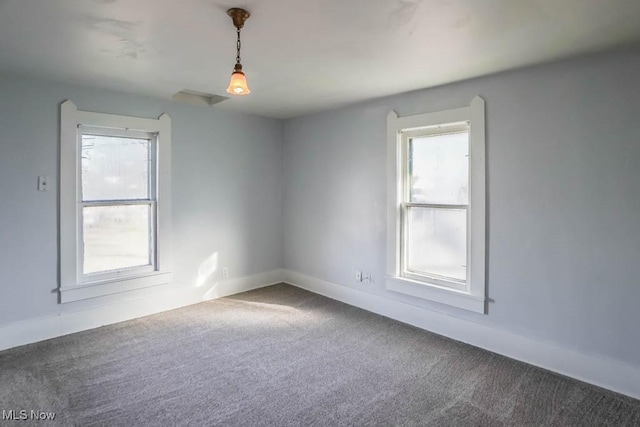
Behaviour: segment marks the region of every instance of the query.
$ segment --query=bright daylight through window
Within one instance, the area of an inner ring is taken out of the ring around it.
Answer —
[[[68,101],[62,105],[61,142],[61,288],[61,302],[71,301],[168,283],[170,279],[170,120],[167,114],[156,120],[79,111]]]
[[[154,255],[156,198],[154,183],[155,135],[150,133],[116,132],[109,129],[89,129],[81,127],[81,186],[82,226],[80,230],[82,237],[82,269],[84,275],[94,275],[139,268],[150,271],[155,263]]]
[[[406,156],[403,156],[403,170],[405,174],[402,209],[403,246],[401,251],[403,276],[417,279],[430,278],[440,284],[464,290],[467,277],[467,228],[469,151],[468,146],[468,124],[456,127],[440,127],[433,129],[434,134],[424,130],[416,133],[402,133]]]
[[[479,312],[484,312],[485,286],[484,279],[485,221],[484,134],[484,102],[477,96],[468,107],[400,118],[393,112],[388,116],[389,197],[388,277],[387,289]]]

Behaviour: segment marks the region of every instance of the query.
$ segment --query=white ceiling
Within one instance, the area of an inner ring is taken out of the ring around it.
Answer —
[[[226,95],[225,90],[235,59],[235,29],[225,11],[230,7],[244,7],[252,13],[242,32],[242,61],[252,93],[244,97],[234,97],[213,107],[284,118],[323,110],[371,98],[428,87],[533,64],[640,43],[640,0],[245,0],[241,2],[214,0],[0,0],[0,69],[51,79],[167,98],[183,89]]]

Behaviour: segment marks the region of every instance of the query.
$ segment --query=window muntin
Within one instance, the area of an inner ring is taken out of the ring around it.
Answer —
[[[401,276],[413,280],[424,281],[441,286],[464,291],[468,290],[469,218],[469,123],[459,123],[401,132],[402,156],[401,245]]]
[[[156,163],[157,142],[155,134],[144,132],[101,128],[79,127],[79,157],[79,216],[78,233],[81,246],[78,252],[79,277],[84,281],[94,281],[155,271],[157,230]]]

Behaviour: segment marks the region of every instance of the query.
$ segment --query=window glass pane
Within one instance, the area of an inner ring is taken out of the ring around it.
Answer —
[[[151,209],[149,205],[122,205],[120,206],[95,206],[83,208],[83,237],[84,245],[83,270],[84,274],[108,271],[151,264],[151,243],[150,239]]]
[[[83,201],[100,200],[149,199],[149,168],[150,140],[146,139],[128,138],[82,134],[82,197]]]
[[[407,270],[412,273],[441,276],[466,281],[466,274],[467,254],[466,245],[467,211],[463,209],[446,209],[415,207],[409,207],[407,222]]]
[[[468,179],[469,163],[468,132],[411,138],[409,146],[410,184],[410,201],[437,204],[453,204],[464,205],[468,204]]]

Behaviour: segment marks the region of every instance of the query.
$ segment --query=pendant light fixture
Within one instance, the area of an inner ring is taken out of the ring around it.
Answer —
[[[237,51],[236,62],[229,85],[226,91],[231,94],[236,95],[246,95],[250,93],[250,91],[247,85],[246,77],[242,69],[240,54],[241,46],[240,32],[245,22],[250,16],[249,12],[240,8],[232,8],[227,11],[227,14],[233,19],[233,24],[237,30]]]

